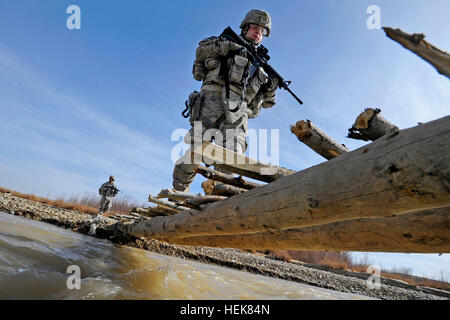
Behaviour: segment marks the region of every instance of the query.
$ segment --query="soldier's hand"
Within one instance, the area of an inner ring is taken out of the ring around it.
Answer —
[[[262,90],[264,92],[270,92],[275,91],[278,87],[278,79],[276,78],[268,78],[268,80],[264,85],[263,83]]]

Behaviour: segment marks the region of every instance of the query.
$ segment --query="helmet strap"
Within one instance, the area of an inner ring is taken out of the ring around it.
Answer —
[[[241,29],[241,34],[244,38],[246,34],[249,29],[250,25],[249,27],[249,24],[245,24],[244,28]]]

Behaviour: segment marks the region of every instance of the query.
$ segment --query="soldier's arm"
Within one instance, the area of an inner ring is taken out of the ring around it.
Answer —
[[[269,78],[267,83],[263,85],[261,89],[263,96],[262,108],[269,108],[273,107],[276,103],[275,96],[276,91],[278,87],[278,82],[276,78]]]
[[[99,189],[99,194],[102,195],[103,195],[103,194],[105,190],[104,191],[105,187],[105,183],[103,183]]]
[[[265,109],[273,107],[276,103],[275,98],[275,93],[278,87],[278,82],[276,78],[272,79],[269,78],[267,83],[263,85],[258,93],[251,103],[249,104],[247,112],[248,118],[254,118],[258,116],[262,108],[266,108]]]

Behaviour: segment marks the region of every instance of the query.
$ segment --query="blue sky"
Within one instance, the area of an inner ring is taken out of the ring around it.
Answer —
[[[444,50],[450,49],[449,1],[366,1],[362,0],[282,1],[158,1],[126,1],[0,0],[0,185],[23,192],[52,197],[93,192],[112,174],[116,175],[118,185],[125,194],[145,203],[149,194],[171,186],[172,169],[171,150],[179,142],[170,140],[175,129],[188,129],[188,122],[179,114],[189,93],[200,88],[200,83],[194,80],[191,73],[195,50],[200,40],[219,33],[229,25],[236,31],[245,13],[252,8],[265,9],[272,15],[273,27],[270,37],[264,40],[264,44],[270,51],[272,66],[287,79],[292,81],[291,89],[305,102],[302,107],[285,91],[277,92],[277,105],[249,122],[249,127],[255,129],[278,129],[280,140],[279,164],[298,171],[326,161],[297,140],[289,131],[289,125],[303,119],[309,119],[329,135],[353,150],[366,143],[346,138],[346,134],[358,114],[366,107],[380,107],[385,117],[402,129],[450,114],[450,92],[448,79],[438,74],[433,67],[385,36],[383,30],[369,30],[366,25],[368,5],[378,5],[381,10],[381,25],[399,28],[409,33],[425,33],[427,41]],[[390,260],[402,266],[416,256],[417,274],[437,273],[442,269],[449,270],[450,260],[447,255],[407,255],[389,254]],[[81,30],[69,30],[66,26],[66,8],[73,3],[81,7]],[[192,188],[192,192],[201,192],[200,184],[203,179],[198,177]],[[418,266],[427,261],[432,261],[432,266]]]

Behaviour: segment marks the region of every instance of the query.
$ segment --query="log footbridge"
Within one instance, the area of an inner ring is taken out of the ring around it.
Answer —
[[[322,163],[299,172],[259,162],[210,143],[205,143],[192,150],[193,154],[215,169],[198,165],[197,172],[208,179],[202,185],[206,195],[196,195],[165,189],[156,196],[149,195],[149,201],[158,205],[150,208],[135,208],[135,212],[151,218],[127,223],[119,222],[113,225],[114,231],[138,237],[149,237],[181,245],[259,249],[299,249],[303,250],[450,253],[450,116],[402,130],[383,117],[380,109],[369,108],[359,115],[349,132],[348,137],[372,142],[352,151],[328,136],[309,120],[302,120],[291,126],[291,131],[301,141],[328,160]],[[389,37],[403,37],[402,45],[413,43],[408,49],[418,48],[423,56],[443,74],[448,76],[448,54],[424,43],[423,37],[417,39],[397,30],[383,28]]]

